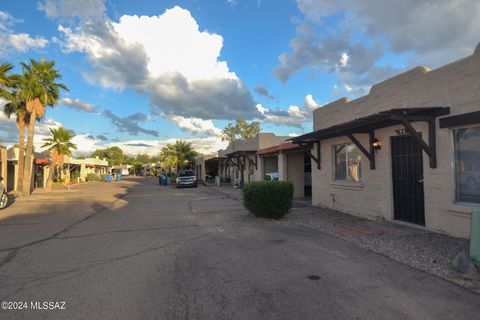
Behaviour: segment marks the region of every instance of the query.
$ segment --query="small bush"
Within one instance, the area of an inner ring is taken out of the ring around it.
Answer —
[[[254,216],[267,218],[280,219],[289,211],[292,206],[293,192],[293,187],[292,183],[285,181],[258,181],[245,184],[242,191],[243,193],[244,205]]]
[[[94,173],[89,173],[88,175],[87,173],[86,181],[91,182],[98,182],[102,181],[101,177]]]

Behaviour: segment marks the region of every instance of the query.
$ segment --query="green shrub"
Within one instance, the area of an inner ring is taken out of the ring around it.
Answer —
[[[101,177],[94,173],[89,173],[88,175],[87,173],[86,181],[91,182],[98,182],[102,181]]]
[[[243,193],[244,205],[254,216],[267,218],[280,219],[289,211],[292,206],[293,192],[293,187],[292,183],[285,181],[258,181],[245,184],[242,191]]]

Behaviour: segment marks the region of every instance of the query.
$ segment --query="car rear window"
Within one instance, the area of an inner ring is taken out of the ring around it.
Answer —
[[[194,176],[195,175],[193,171],[180,171],[179,176],[180,177]]]

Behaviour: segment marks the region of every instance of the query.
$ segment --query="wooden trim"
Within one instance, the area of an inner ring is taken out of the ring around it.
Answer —
[[[411,136],[413,136],[415,140],[419,143],[424,152],[429,156],[429,162],[430,168],[437,168],[436,149],[436,136],[435,119],[433,118],[428,121],[429,139],[429,144],[426,143],[421,136],[415,129],[411,124],[407,118],[403,118],[402,123],[405,128]]]
[[[440,118],[439,121],[440,128],[447,128],[461,126],[465,126],[473,124],[480,124],[480,111],[475,111],[477,112],[472,112],[459,115]]]
[[[304,143],[297,143],[304,149],[299,149],[301,150],[313,160],[317,165],[317,169],[320,170],[321,170],[321,159],[320,146],[321,148],[320,140],[319,140],[315,142],[315,143],[317,147],[316,156],[312,153],[312,148],[311,146],[313,143],[308,144]]]
[[[353,134],[348,134],[349,139],[356,145],[365,156],[369,159],[370,165],[370,169],[375,170],[375,153],[373,152],[372,143],[370,143],[370,152],[368,151],[367,150]],[[369,141],[373,140],[372,139],[373,133],[370,133],[370,137]]]

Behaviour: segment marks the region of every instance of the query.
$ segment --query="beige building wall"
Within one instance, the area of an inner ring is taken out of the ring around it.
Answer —
[[[288,177],[287,176],[287,155],[282,153],[279,153],[277,157],[278,159],[278,168],[279,180],[282,181],[287,181]]]
[[[280,144],[289,138],[285,136],[277,136],[272,133],[266,133],[262,132],[257,134],[254,138],[243,140],[238,140],[231,143],[229,145],[225,150],[221,150],[218,152],[218,156],[227,156],[235,152],[242,151],[254,151]],[[264,166],[263,162],[260,166],[259,164],[263,159],[253,154],[249,154],[245,160],[245,167],[243,176],[245,182],[263,180],[264,175],[266,172],[279,171],[277,166],[275,170],[267,171],[270,169]],[[229,169],[233,184],[241,180],[241,175],[240,168],[230,165]],[[253,163],[257,162],[256,169]]]
[[[2,183],[3,183],[4,187],[6,188],[9,177],[7,175],[7,162],[8,164],[7,157],[7,151],[5,148],[1,147],[0,148],[0,176],[4,179]]]
[[[344,98],[314,110],[314,131],[390,109],[449,106],[451,116],[480,110],[480,49],[478,45],[475,54],[432,71],[422,67],[418,67],[373,86],[368,95],[352,101]],[[333,178],[332,145],[351,142],[346,136],[321,141],[322,170],[318,170],[316,166],[312,164],[312,201],[314,205],[324,206],[367,217],[383,217],[387,219],[393,219],[393,205],[390,146],[390,137],[396,135],[395,130],[404,127],[400,126],[375,130],[375,137],[382,142],[382,149],[376,153],[376,170],[370,170],[368,159],[362,156],[362,183],[335,182]],[[445,232],[456,236],[468,238],[470,234],[471,213],[475,205],[464,203],[455,203],[454,159],[452,129],[440,129],[436,119],[437,147],[437,169],[429,168],[429,157],[423,152],[423,159],[426,227],[436,231]],[[424,140],[428,142],[428,132],[426,123],[416,121],[413,126],[421,132]],[[364,146],[368,146],[368,135],[357,135]]]
[[[203,155],[199,155],[196,157],[195,164],[196,162],[195,168],[197,179],[197,180],[201,181],[205,181],[206,177],[205,168],[205,160],[208,159],[207,156]]]
[[[294,198],[304,197],[305,193],[304,192],[304,186],[305,182],[304,175],[305,177],[304,170],[304,156],[303,152],[297,152],[295,153],[290,153],[284,155],[286,159],[287,175],[286,180],[292,182],[294,189]]]

